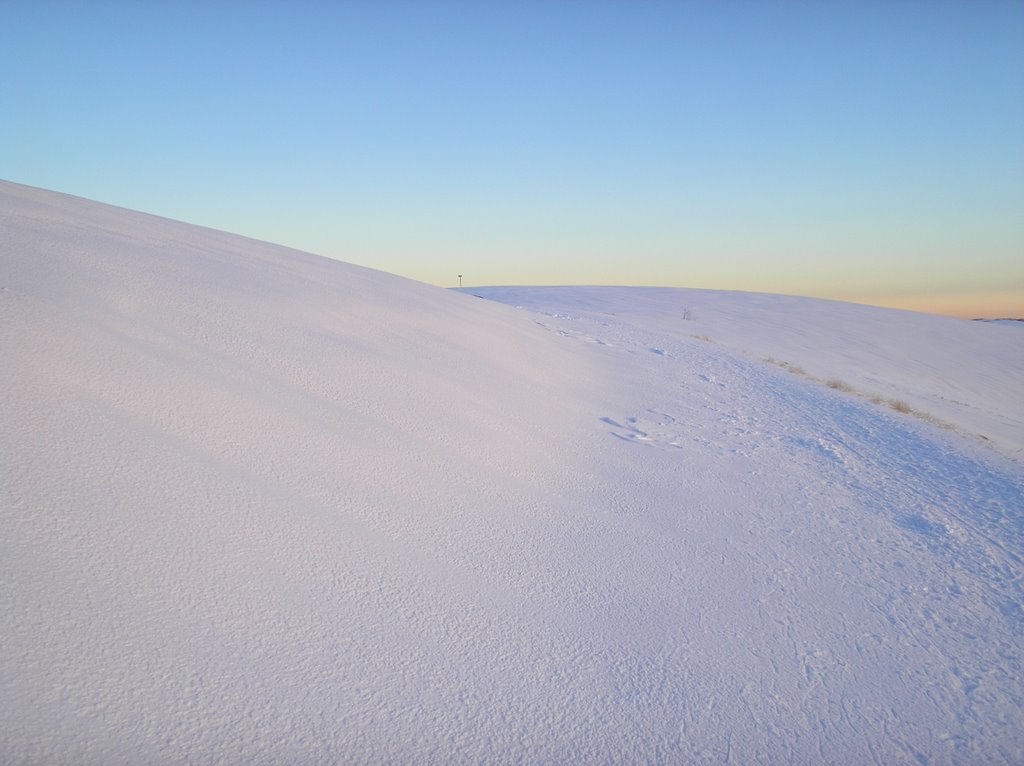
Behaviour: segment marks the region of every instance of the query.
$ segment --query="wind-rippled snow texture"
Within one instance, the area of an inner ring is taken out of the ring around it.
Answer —
[[[530,310],[512,308],[258,242],[11,184],[0,184],[0,370],[2,563],[0,757],[9,763],[349,763],[468,762],[1013,763],[1024,759],[1020,674],[1022,467],[973,441],[813,383],[672,326],[653,306],[628,320],[563,305],[572,293],[492,292]]]

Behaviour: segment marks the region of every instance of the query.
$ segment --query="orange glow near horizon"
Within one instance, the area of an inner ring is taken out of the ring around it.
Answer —
[[[990,319],[1003,318],[1024,318],[1024,290],[984,291],[972,291],[924,294],[908,294],[844,296],[843,300],[871,305],[895,308],[967,319],[984,318]]]

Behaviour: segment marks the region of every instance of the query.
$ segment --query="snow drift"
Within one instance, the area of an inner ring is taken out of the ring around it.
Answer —
[[[9,763],[662,762],[1016,762],[1024,757],[1020,662],[1024,469],[1006,456],[1019,441],[1020,411],[997,370],[1020,362],[1020,332],[978,323],[976,373],[949,368],[948,337],[915,329],[903,368],[886,352],[885,379],[931,404],[962,388],[961,431],[983,428],[1002,454],[964,435],[906,417],[761,361],[759,354],[786,354],[793,364],[847,359],[851,385],[876,374],[835,350],[866,343],[847,308],[769,297],[705,296],[694,312],[771,310],[801,326],[813,304],[814,327],[793,337],[762,322],[756,349],[740,349],[741,334],[709,343],[643,302],[654,293],[625,291],[495,294],[534,307],[524,311],[280,247],[5,182],[0,185],[0,456],[2,759]],[[917,326],[915,315],[891,311],[874,339]]]

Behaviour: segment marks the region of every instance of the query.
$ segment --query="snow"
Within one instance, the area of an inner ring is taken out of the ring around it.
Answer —
[[[503,302],[527,306],[556,320],[564,319],[558,331],[603,336],[634,331],[666,337],[665,344],[692,344],[694,338],[718,344],[749,359],[797,368],[821,382],[834,381],[862,396],[905,402],[915,411],[983,441],[1010,457],[1024,457],[1024,338],[1014,336],[1016,322],[980,322],[832,301],[751,293],[678,289],[580,287],[576,288],[477,288],[470,292]]]
[[[821,301],[750,294],[622,288],[503,288],[448,291],[260,242],[22,186],[0,182],[0,521],[3,543],[0,624],[0,760],[11,763],[377,763],[446,762],[1019,763],[1024,757],[1021,669],[1024,481],[1021,380],[1024,336],[1013,328]],[[952,428],[870,401],[899,398]]]

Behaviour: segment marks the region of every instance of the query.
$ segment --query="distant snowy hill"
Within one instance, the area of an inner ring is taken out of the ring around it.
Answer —
[[[1018,763],[1024,760],[1022,673],[1024,498],[1020,382],[1024,335],[1011,328],[783,296],[613,288],[494,288],[475,298],[261,242],[0,181],[0,684],[0,761],[7,763],[609,763]]]
[[[1012,332],[1013,320],[972,322],[940,316],[816,299],[752,293],[658,288],[609,288],[602,287],[528,288],[479,288],[465,291],[502,302],[528,307],[548,315],[544,322],[567,334],[622,332],[631,327],[661,334],[667,344],[691,345],[694,338],[719,344],[752,360],[770,361],[869,398],[904,402],[923,417],[936,419],[989,444],[1009,456],[1024,460],[1024,338]]]
[[[1014,327],[1019,329],[1024,328],[1024,319],[1006,318],[999,319],[979,319],[975,321]]]

